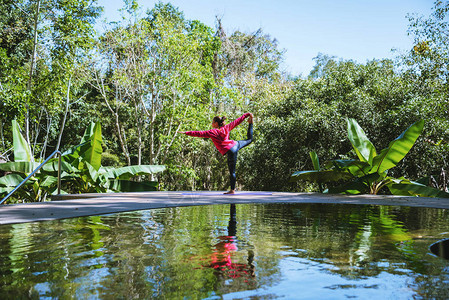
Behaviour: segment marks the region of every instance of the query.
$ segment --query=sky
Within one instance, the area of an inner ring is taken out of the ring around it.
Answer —
[[[430,16],[433,0],[271,0],[170,0],[163,3],[169,2],[183,12],[186,20],[198,20],[215,29],[216,16],[220,16],[225,31],[229,34],[236,30],[251,34],[261,28],[264,34],[268,34],[278,41],[278,47],[285,50],[283,69],[295,76],[307,76],[315,64],[314,58],[320,53],[346,60],[350,59],[362,64],[373,59],[394,58],[396,54],[391,50],[404,51],[409,50],[412,46],[413,40],[407,33],[409,22],[407,15],[422,16]],[[104,7],[104,13],[102,19],[109,21],[117,21],[121,19],[119,9],[123,7],[123,0],[98,0],[99,5]],[[139,3],[144,11],[153,8],[158,1],[150,0],[140,0]]]

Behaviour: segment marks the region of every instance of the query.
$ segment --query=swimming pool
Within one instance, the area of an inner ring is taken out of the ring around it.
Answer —
[[[386,206],[329,204],[237,204],[157,209],[71,219],[0,226],[0,294],[5,298],[74,298],[79,299],[140,298],[244,299],[252,298],[365,298],[373,295],[383,298],[447,298],[449,294],[449,262],[430,253],[429,245],[439,240],[449,237],[449,212],[444,209]]]

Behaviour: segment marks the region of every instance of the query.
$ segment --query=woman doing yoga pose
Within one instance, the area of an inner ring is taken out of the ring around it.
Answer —
[[[213,118],[212,125],[213,129],[202,131],[185,131],[187,132],[180,131],[178,132],[194,137],[211,138],[218,151],[223,155],[227,154],[227,159],[230,175],[230,181],[231,189],[224,194],[235,194],[236,174],[236,166],[238,151],[252,142],[253,134],[253,115],[250,113],[246,113],[228,124],[223,123],[226,117],[219,117],[217,116]],[[247,117],[249,125],[247,132],[247,139],[238,141],[230,140],[229,135],[232,129],[233,129],[245,120]]]

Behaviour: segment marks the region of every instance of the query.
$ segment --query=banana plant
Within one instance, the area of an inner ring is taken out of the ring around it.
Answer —
[[[295,172],[291,177],[292,182],[299,180],[306,180],[316,182],[319,184],[326,182],[343,182],[335,187],[328,188],[325,192],[332,193],[359,194],[367,193],[372,194],[378,194],[382,188],[387,187],[393,195],[415,195],[433,197],[449,197],[449,193],[444,192],[404,178],[395,178],[388,176],[388,170],[396,166],[407,154],[411,149],[422,132],[424,125],[424,120],[417,121],[408,128],[385,148],[378,153],[373,145],[355,119],[347,119],[348,133],[348,138],[358,158],[359,159],[332,160],[326,164],[324,169],[317,169],[310,171],[303,171]],[[313,161],[319,158],[312,158]]]
[[[301,179],[312,181],[317,183],[319,187],[320,192],[323,192],[323,183],[328,182],[344,180],[351,179],[352,175],[344,171],[332,170],[325,170],[321,169],[318,156],[316,152],[312,151],[309,154],[312,160],[313,165],[315,170],[300,171],[296,172],[292,175],[292,180],[290,181],[295,181]]]
[[[118,168],[101,166],[102,146],[101,127],[100,123],[92,123],[86,130],[79,145],[71,148],[62,154],[61,165],[61,180],[63,188],[62,193],[121,192],[138,191],[152,191],[157,190],[158,183],[154,181],[134,181],[135,177],[154,174],[166,170],[164,165],[137,165]],[[0,169],[8,174],[0,178],[0,199],[12,190],[38,166],[39,162],[34,161],[28,144],[21,134],[17,122],[13,121],[13,144],[15,161],[0,164]],[[36,173],[18,192],[17,198],[30,202],[45,200],[46,195],[56,195],[57,183],[58,162],[55,158],[43,166],[40,172]]]
[[[31,148],[20,132],[19,126],[16,120],[12,120],[13,150],[15,161],[0,164],[0,170],[5,171],[6,175],[0,177],[0,198],[4,196],[11,191],[18,185],[36,168],[39,166],[39,163],[34,161],[31,150]],[[32,177],[24,186],[24,188],[18,191],[19,197],[21,199],[25,199],[29,201],[36,201],[41,195],[39,188],[39,184],[36,179],[36,177]],[[50,179],[48,179],[44,185],[48,183]]]

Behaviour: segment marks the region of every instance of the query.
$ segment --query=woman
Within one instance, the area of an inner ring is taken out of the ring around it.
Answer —
[[[219,117],[217,116],[213,118],[212,125],[213,129],[205,131],[189,131],[185,132],[179,131],[179,133],[183,133],[189,136],[207,138],[211,138],[218,151],[223,155],[227,154],[227,159],[230,175],[230,180],[231,190],[223,194],[235,194],[236,174],[235,174],[238,151],[252,142],[253,134],[253,114],[249,113],[245,113],[245,114],[228,124],[223,123],[226,117]],[[232,129],[233,129],[245,120],[247,117],[249,124],[247,134],[247,140],[235,141],[229,139],[229,135]]]

